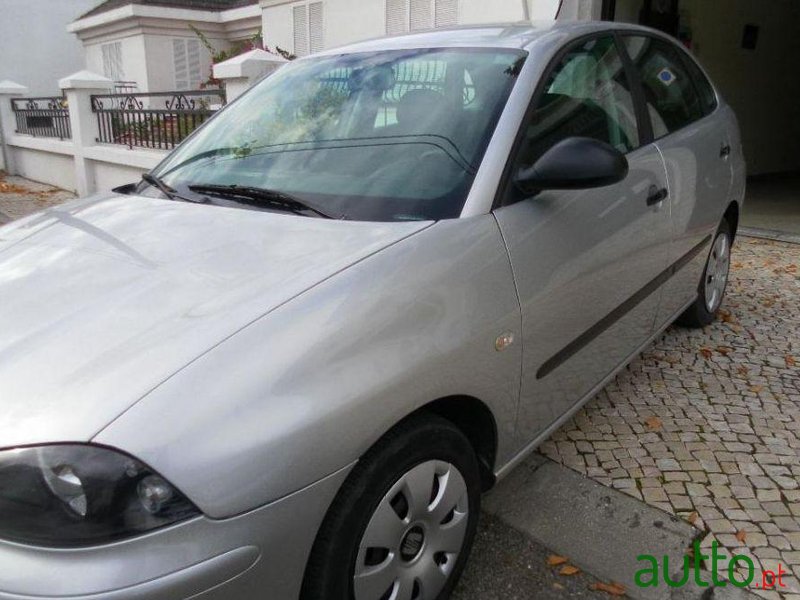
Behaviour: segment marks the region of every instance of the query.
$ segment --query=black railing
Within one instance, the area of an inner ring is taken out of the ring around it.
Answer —
[[[11,100],[12,109],[16,118],[16,129],[18,133],[41,137],[57,138],[62,140],[71,138],[71,133],[68,107],[64,97],[43,97],[39,98],[19,98]]]
[[[224,90],[209,90],[176,92],[92,95],[92,111],[97,115],[99,132],[99,142],[149,148],[170,149],[178,144],[216,112],[225,102]]]

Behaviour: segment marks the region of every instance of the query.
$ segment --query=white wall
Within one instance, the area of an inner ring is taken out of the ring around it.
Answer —
[[[30,96],[59,95],[56,83],[59,78],[84,68],[83,51],[81,44],[74,36],[66,31],[67,25],[77,17],[91,9],[99,0],[0,0],[0,80],[9,79],[29,87]]]
[[[87,44],[85,48],[85,68],[94,73],[105,75],[102,53],[102,46],[106,43],[120,42],[122,51],[122,65],[125,81],[136,81],[140,91],[148,91],[147,85],[148,81],[147,56],[143,35],[131,35],[126,37],[107,39],[102,38]],[[171,58],[169,64],[171,65]]]
[[[24,135],[8,135],[6,150],[11,156],[13,164],[13,174],[78,193],[75,160],[75,144],[70,140],[57,140],[49,138],[36,138]],[[96,144],[82,148],[86,161],[87,178],[91,183],[89,194],[98,191],[106,191],[121,185],[138,181],[143,173],[155,167],[168,154],[167,150],[138,149],[129,149],[123,146],[103,144]]]
[[[682,21],[689,22],[692,31],[694,52],[706,67],[727,100],[735,108],[742,130],[749,174],[789,171],[800,169],[800,85],[798,61],[800,57],[800,3],[795,0],[681,0]],[[761,27],[756,50],[741,49],[742,34],[745,23]]]
[[[14,155],[15,173],[32,180],[75,192],[76,188],[72,156],[46,151],[20,147],[10,148]]]

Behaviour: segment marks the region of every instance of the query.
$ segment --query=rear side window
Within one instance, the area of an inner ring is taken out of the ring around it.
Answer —
[[[705,114],[709,114],[714,111],[717,105],[716,95],[712,86],[708,79],[693,59],[686,57],[685,62],[689,70],[691,76],[699,93],[702,106]]]
[[[612,36],[605,36],[581,42],[569,49],[563,58],[546,80],[544,93],[534,108],[531,122],[527,129],[518,163],[525,166],[531,165],[547,150],[564,139],[575,136],[589,137],[608,143],[622,152],[627,153],[639,146],[639,135],[633,98],[622,60]]]
[[[678,130],[703,117],[705,113],[700,97],[684,62],[678,54],[678,50],[665,41],[645,36],[623,36],[624,44],[641,78],[648,112],[652,123],[655,138],[659,138]]]

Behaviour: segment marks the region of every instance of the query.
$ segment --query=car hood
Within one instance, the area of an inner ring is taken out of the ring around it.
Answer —
[[[144,395],[212,347],[285,302],[362,259],[429,226],[425,222],[379,223],[336,221],[276,213],[207,206],[149,198],[113,195],[74,202],[0,228],[0,447],[48,442],[89,440]]]

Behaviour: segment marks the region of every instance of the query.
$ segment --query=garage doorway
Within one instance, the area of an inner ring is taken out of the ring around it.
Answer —
[[[699,59],[739,118],[748,166],[748,192],[741,221],[743,227],[784,232],[800,236],[800,0],[603,0],[602,19],[644,24],[666,32],[679,39]]]

